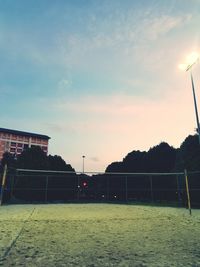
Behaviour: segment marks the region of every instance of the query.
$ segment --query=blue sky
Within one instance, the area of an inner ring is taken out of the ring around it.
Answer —
[[[0,0],[0,102],[1,110],[0,123],[1,127],[9,128],[46,134],[51,137],[49,149],[49,154],[59,154],[78,171],[82,169],[82,155],[85,155],[85,170],[92,171],[104,171],[107,165],[114,161],[122,160],[128,152],[138,149],[146,150],[162,141],[166,141],[177,148],[188,134],[193,134],[196,126],[189,75],[179,70],[178,64],[184,62],[187,55],[193,51],[200,52],[200,0],[143,0],[139,1],[129,0],[33,0]],[[200,68],[198,63],[193,70],[198,99],[198,94],[200,82]]]

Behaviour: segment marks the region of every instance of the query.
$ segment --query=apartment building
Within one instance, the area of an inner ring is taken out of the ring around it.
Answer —
[[[22,151],[33,146],[40,146],[42,150],[46,153],[48,153],[48,144],[50,137],[45,135],[15,130],[10,129],[0,128],[0,160],[2,159],[4,152],[8,152],[15,155],[18,155],[22,153]]]

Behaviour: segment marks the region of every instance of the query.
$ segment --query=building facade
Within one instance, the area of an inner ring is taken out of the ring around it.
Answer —
[[[26,132],[15,130],[0,128],[0,160],[2,159],[4,152],[8,152],[16,156],[22,153],[22,151],[28,148],[35,146],[39,146],[46,153],[48,153],[48,143],[50,138],[49,136],[33,133]]]

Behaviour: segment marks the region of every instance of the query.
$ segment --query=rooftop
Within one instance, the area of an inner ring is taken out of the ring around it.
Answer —
[[[8,133],[18,135],[26,136],[30,137],[34,137],[48,140],[50,139],[50,137],[46,135],[39,134],[27,132],[17,130],[2,128],[0,128],[0,132],[3,133]]]

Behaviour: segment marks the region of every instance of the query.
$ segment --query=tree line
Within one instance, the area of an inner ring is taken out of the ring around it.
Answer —
[[[185,198],[184,183],[183,177],[167,176],[164,178],[160,176],[154,177],[143,176],[133,177],[121,175],[116,176],[111,173],[163,173],[177,172],[186,169],[190,172],[200,170],[200,146],[197,135],[189,135],[177,150],[164,141],[146,151],[132,151],[120,162],[112,162],[106,169],[104,174],[89,176],[85,174],[77,174],[72,166],[68,164],[59,156],[46,155],[39,147],[33,147],[24,151],[17,158],[8,153],[5,153],[1,162],[1,173],[5,164],[8,164],[9,170],[9,175],[8,184],[8,188],[11,187],[13,177],[16,177],[13,186],[16,190],[12,192],[18,198],[29,200],[51,201],[56,200],[63,200],[65,201],[78,199],[109,200],[120,200],[124,201],[128,198],[134,200],[143,200],[150,201],[154,200],[173,201],[177,200],[181,201]],[[193,202],[200,203],[200,195],[198,189],[200,190],[200,180],[198,174],[190,174],[190,186],[193,191],[192,198]],[[27,176],[19,172],[15,173],[15,169],[49,170],[49,174],[37,173],[38,177],[34,171]],[[52,175],[51,171],[62,171],[71,172],[68,174]],[[125,186],[125,178],[128,185],[128,190]]]
[[[63,171],[75,171],[70,164],[67,164],[61,156],[57,155],[51,156],[53,155],[47,155],[39,146],[35,146],[25,150],[19,155],[17,157],[7,152],[5,152],[1,161],[0,169],[2,173],[4,165],[7,164],[9,168],[14,169],[25,169],[42,170]]]
[[[108,165],[105,171],[106,172],[169,172],[178,171],[186,169],[189,171],[196,171],[200,170],[200,146],[197,135],[189,135],[183,142],[180,147],[176,149],[165,142],[161,142],[160,144],[155,146],[151,148],[147,151],[134,150],[126,155],[124,159],[119,162],[114,162]],[[42,151],[40,147],[35,146],[23,151],[20,155],[16,156],[9,153],[5,152],[1,161],[0,168],[1,173],[4,166],[6,162],[10,168],[32,169],[43,170],[68,171],[76,172],[75,170],[71,165],[66,163],[62,157],[58,155],[46,155],[46,153]]]
[[[140,150],[130,152],[121,162],[113,162],[106,168],[106,172],[168,172],[183,171],[185,168],[189,171],[200,171],[200,146],[199,141],[197,135],[189,135],[184,141],[179,148],[176,149],[165,142],[161,142],[160,144],[149,149],[149,151],[138,151]]]

